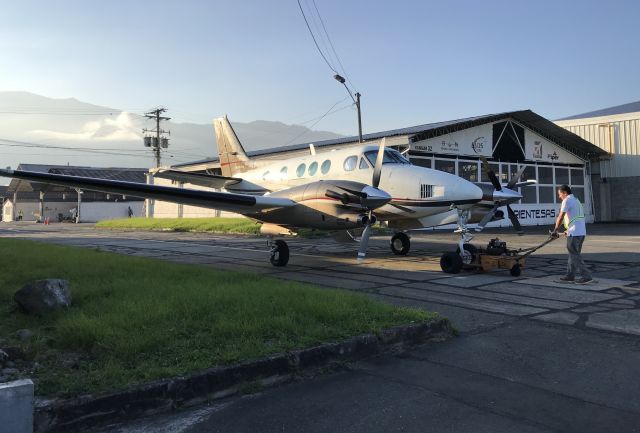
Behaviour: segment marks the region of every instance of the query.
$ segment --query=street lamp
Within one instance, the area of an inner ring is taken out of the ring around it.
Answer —
[[[360,106],[360,98],[361,94],[358,92],[355,93],[355,100],[350,90],[347,86],[345,82],[345,78],[338,74],[334,74],[334,79],[343,85],[347,91],[349,95],[355,104],[357,109],[358,121],[358,125],[359,143],[363,143],[362,134],[361,109]]]

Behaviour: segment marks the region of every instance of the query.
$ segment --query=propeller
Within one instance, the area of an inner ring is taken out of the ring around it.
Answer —
[[[374,188],[378,188],[380,182],[386,142],[386,138],[383,138],[380,143],[372,178],[372,185]],[[366,257],[366,253],[373,224],[367,223],[361,237],[357,257],[357,259],[360,263]],[[369,221],[374,221],[373,212],[373,208],[369,207],[368,218],[369,216]]]
[[[477,225],[476,232],[482,231],[488,222],[492,220],[496,213],[499,207],[503,205],[502,201],[507,201],[506,207],[508,212],[508,216],[514,228],[520,236],[524,234],[522,227],[515,213],[508,202],[511,199],[515,200],[520,195],[511,190],[517,184],[525,169],[523,165],[514,176],[510,180],[504,189],[501,184],[495,173],[491,168],[486,158],[481,156],[483,169],[493,186],[496,192],[500,192],[500,194],[494,194],[494,205],[491,210],[487,213]]]

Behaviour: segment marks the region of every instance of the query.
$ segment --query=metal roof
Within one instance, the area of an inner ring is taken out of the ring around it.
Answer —
[[[417,141],[492,122],[509,119],[513,119],[537,133],[585,160],[606,155],[605,151],[598,147],[530,110],[523,110],[458,119],[449,121],[432,123],[362,135],[364,142],[378,140],[384,137],[390,137],[406,135],[410,137],[410,141]],[[250,152],[246,153],[252,157],[289,152],[308,148],[311,143],[298,144]],[[316,148],[355,143],[359,140],[357,136],[351,136],[317,142],[312,142]],[[183,167],[217,162],[219,158],[210,158],[187,163],[183,163],[172,167]]]
[[[587,118],[606,116],[640,112],[640,101],[639,101],[629,103],[607,108],[581,114],[571,116],[563,118],[556,120],[569,120]]]

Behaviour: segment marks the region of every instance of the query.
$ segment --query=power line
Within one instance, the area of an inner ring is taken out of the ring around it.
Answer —
[[[300,2],[300,0],[297,0],[297,2],[305,22],[311,36],[318,51],[328,66],[334,73],[338,74],[338,72],[329,62],[320,48],[311,28],[308,21]]]
[[[321,25],[324,32],[335,57],[344,75],[351,85],[355,88],[354,84],[351,81],[335,49],[331,39],[327,31],[323,20],[318,8],[315,0],[312,0],[316,13],[320,20]]]
[[[316,125],[328,115],[331,114],[341,111],[352,106],[352,104],[347,105],[349,106],[342,107],[336,110],[332,111],[336,105],[343,101],[339,101],[339,102],[335,104],[326,112],[321,116],[318,119],[318,120],[309,127],[308,126],[308,130],[302,132],[302,133],[285,143],[285,146],[292,143],[293,142],[306,134],[311,131],[314,126]]]

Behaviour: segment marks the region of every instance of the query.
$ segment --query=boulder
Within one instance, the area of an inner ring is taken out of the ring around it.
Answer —
[[[14,299],[19,306],[26,312],[30,314],[41,315],[57,309],[70,307],[71,303],[71,293],[68,281],[60,279],[46,279],[44,280],[38,280],[27,284],[15,293]]]
[[[25,341],[29,339],[33,336],[33,332],[31,330],[27,329],[21,329],[17,331],[16,330],[16,335],[20,341]]]
[[[3,367],[8,360],[9,362],[9,356],[4,350],[0,349],[0,367]]]

